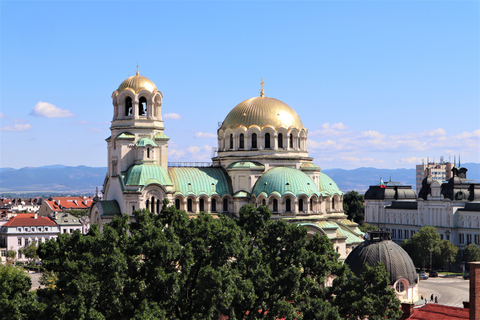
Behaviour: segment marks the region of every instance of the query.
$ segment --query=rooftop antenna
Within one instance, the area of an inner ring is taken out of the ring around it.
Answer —
[[[456,155],[454,155],[454,167],[456,167]]]
[[[264,87],[263,89],[264,82],[262,77],[261,83],[260,83],[262,87],[261,89],[260,96],[260,97],[264,97]]]
[[[460,153],[459,155],[459,167],[458,165],[459,169],[461,166]]]

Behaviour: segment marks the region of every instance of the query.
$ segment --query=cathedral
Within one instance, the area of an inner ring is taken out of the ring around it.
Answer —
[[[137,75],[127,78],[113,93],[113,119],[111,123],[111,136],[106,139],[108,150],[108,170],[103,187],[103,200],[96,200],[90,210],[91,223],[103,224],[111,221],[115,215],[125,213],[131,215],[137,209],[148,209],[155,214],[161,210],[165,198],[171,204],[193,217],[200,212],[216,215],[225,214],[236,216],[244,204],[268,205],[273,214],[271,219],[281,219],[306,226],[311,237],[315,233],[326,235],[332,240],[337,251],[343,260],[355,246],[363,242],[363,234],[355,223],[349,221],[343,211],[343,194],[332,179],[322,172],[307,152],[307,131],[298,115],[291,107],[279,100],[265,96],[262,83],[260,95],[241,102],[230,111],[217,131],[218,144],[210,164],[187,163],[177,164],[168,162],[168,136],[164,133],[165,129],[162,114],[163,95],[151,80],[140,75],[137,68]]]

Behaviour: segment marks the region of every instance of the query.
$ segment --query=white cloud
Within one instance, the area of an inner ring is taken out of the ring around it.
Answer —
[[[71,117],[75,115],[71,112],[71,111],[58,108],[55,106],[49,103],[45,102],[38,102],[34,107],[31,113],[30,114],[35,116],[51,118],[56,118]]]
[[[217,136],[216,134],[212,133],[197,132],[196,134],[195,132],[195,137],[200,138],[216,138]]]
[[[78,121],[72,122],[72,124],[79,125],[85,125],[89,123],[90,122],[83,120],[85,121]]]
[[[310,133],[309,136],[318,136],[331,137],[340,136],[344,135],[348,133],[347,129],[349,128],[342,123],[328,124],[330,123],[323,123],[320,130],[317,130]]]
[[[102,132],[105,131],[99,128],[92,128],[85,131],[90,132]]]
[[[176,160],[177,160],[184,156],[187,153],[183,150],[178,150],[169,148],[168,151],[168,155],[169,159]]]
[[[163,118],[166,119],[178,120],[182,120],[182,118],[180,114],[174,113],[168,113],[164,115]]]
[[[25,131],[29,130],[33,128],[33,126],[29,124],[12,124],[0,128],[0,131],[13,131],[18,132]]]

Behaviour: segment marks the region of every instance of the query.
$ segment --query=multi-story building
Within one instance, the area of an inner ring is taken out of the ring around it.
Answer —
[[[421,165],[416,165],[416,190],[417,194],[419,193],[422,185],[422,181],[428,176],[432,179],[440,182],[441,183],[448,180],[452,177],[452,171],[454,164],[444,161],[444,157],[440,157],[440,162],[436,163],[435,161],[431,162],[427,159],[427,163],[423,162]]]
[[[332,179],[322,172],[307,152],[307,130],[296,112],[284,102],[264,96],[263,85],[259,96],[248,99],[240,103],[229,112],[217,131],[218,144],[211,162],[203,165],[194,163],[188,165],[168,163],[168,143],[161,111],[163,96],[152,81],[140,75],[137,69],[137,74],[123,81],[113,93],[113,119],[111,123],[111,136],[106,139],[108,151],[108,172],[103,186],[104,200],[95,202],[90,211],[91,222],[101,225],[112,220],[115,215],[125,213],[131,215],[138,209],[148,209],[154,213],[160,212],[164,198],[168,199],[171,204],[193,216],[199,212],[238,215],[241,206],[248,204],[268,205],[273,213],[273,219],[282,219],[307,226],[311,236],[315,233],[327,235],[332,241],[343,259],[353,247],[364,241],[356,224],[346,219],[343,209],[343,194]]]
[[[2,253],[3,256],[3,251],[12,250],[17,253],[17,260],[22,261],[26,260],[24,256],[19,251],[20,248],[29,246],[31,244],[37,244],[53,238],[56,238],[60,232],[59,226],[49,218],[40,216],[37,214],[33,214],[21,213],[9,219],[0,229]]]
[[[466,245],[472,243],[480,244],[480,183],[467,179],[466,168],[452,167],[452,177],[446,182],[442,183],[427,176],[422,182],[418,198],[411,187],[396,183],[387,183],[383,189],[381,185],[371,186],[365,194],[365,222],[378,225],[381,230],[391,231],[393,240],[399,243],[409,238],[423,226],[432,226],[436,228],[441,238],[448,240],[461,249]]]
[[[38,212],[42,216],[49,216],[53,213],[57,213],[64,212],[68,210],[89,210],[90,206],[92,205],[93,201],[92,197],[85,197],[80,196],[76,197],[51,197],[47,199],[43,199],[42,204]]]

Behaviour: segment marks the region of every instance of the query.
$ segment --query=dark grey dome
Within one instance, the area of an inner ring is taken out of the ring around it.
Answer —
[[[371,266],[375,266],[379,263],[383,263],[390,275],[390,285],[392,285],[400,278],[407,278],[410,284],[417,283],[417,274],[412,260],[405,250],[391,240],[391,236],[390,232],[378,231],[371,231],[369,234],[369,239],[355,248],[348,256],[345,262],[356,275],[360,274],[365,264],[367,263]]]

